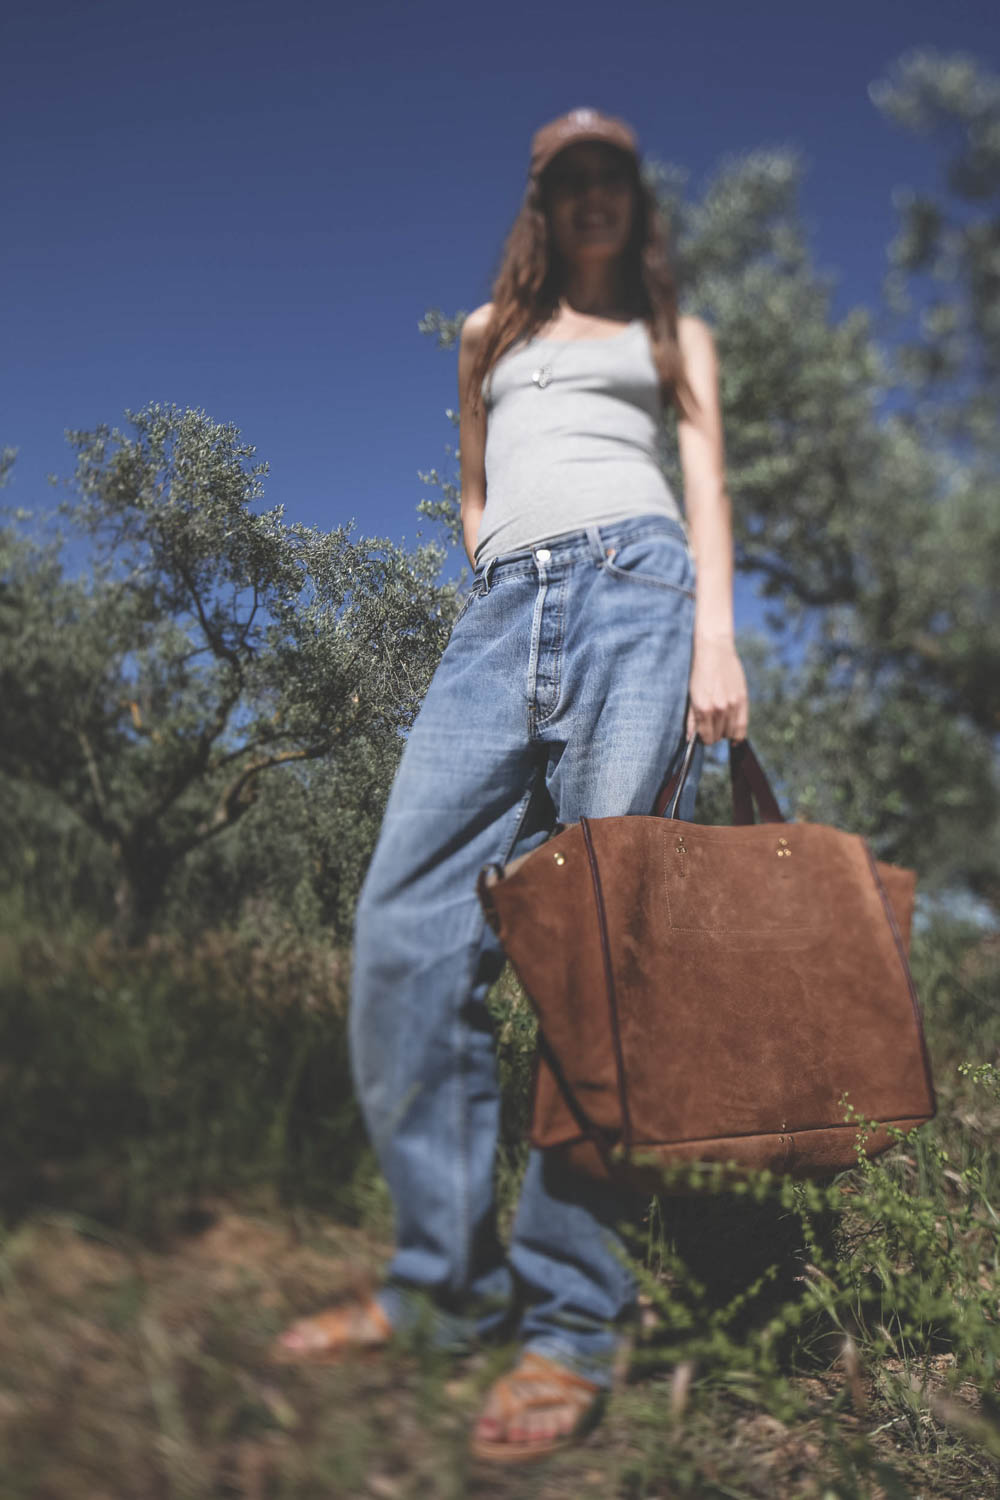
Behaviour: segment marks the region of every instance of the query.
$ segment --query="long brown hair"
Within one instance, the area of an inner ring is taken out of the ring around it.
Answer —
[[[482,400],[482,383],[502,355],[522,337],[530,338],[557,311],[563,274],[560,254],[551,243],[547,213],[547,171],[536,177],[529,178],[522,205],[505,241],[500,265],[492,289],[493,310],[470,370],[468,384],[461,397],[477,412]],[[644,318],[649,329],[652,357],[659,373],[662,397],[682,416],[698,403],[686,379],[677,336],[677,300],[675,279],[669,256],[669,230],[652,190],[642,178],[634,157],[622,151],[632,175],[634,212],[630,239],[622,254],[622,270],[629,316]]]

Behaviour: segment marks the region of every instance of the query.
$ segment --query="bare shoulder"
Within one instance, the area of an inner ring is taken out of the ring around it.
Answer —
[[[699,364],[712,363],[716,357],[715,337],[711,326],[699,316],[688,314],[681,314],[677,320],[677,334],[679,347],[686,364]]]
[[[462,343],[468,347],[475,346],[481,339],[492,317],[494,304],[490,301],[479,306],[466,315],[462,325],[461,335]]]

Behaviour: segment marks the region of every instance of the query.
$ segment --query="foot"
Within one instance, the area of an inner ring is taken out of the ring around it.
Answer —
[[[391,1339],[393,1330],[384,1312],[374,1299],[351,1300],[297,1321],[279,1336],[272,1347],[272,1359],[284,1363],[332,1363],[355,1354],[375,1351],[385,1346]]]
[[[517,1463],[544,1457],[572,1443],[595,1423],[603,1405],[604,1389],[554,1361],[529,1351],[525,1353],[517,1367],[494,1383],[472,1435],[471,1450],[476,1457],[496,1462]]]

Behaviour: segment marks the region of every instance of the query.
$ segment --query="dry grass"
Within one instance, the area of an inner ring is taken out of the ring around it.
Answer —
[[[636,1250],[646,1296],[640,1343],[601,1424],[580,1447],[531,1470],[492,1471],[468,1460],[467,1432],[489,1383],[514,1350],[491,1351],[454,1365],[412,1343],[386,1358],[322,1370],[271,1365],[267,1348],[287,1320],[377,1276],[390,1240],[388,1196],[366,1153],[347,1084],[340,973],[328,952],[269,951],[217,937],[186,953],[175,942],[123,955],[54,939],[0,951],[6,1122],[0,1132],[7,1232],[0,1222],[0,1500],[446,1500],[534,1496],[547,1500],[1000,1500],[1000,1242],[1000,994],[996,948],[927,940],[918,951],[918,979],[939,1086],[939,1119],[895,1151],[884,1174],[844,1178],[832,1214],[839,1250],[825,1260],[820,1239],[806,1256],[789,1204],[684,1200],[650,1216]],[[499,1183],[505,1223],[516,1191],[532,1038],[530,1015],[508,978],[496,990],[506,1114]],[[982,1081],[958,1069],[965,1058],[981,1064]],[[687,1281],[677,1261],[686,1255],[698,1276]]]
[[[198,1229],[159,1251],[55,1217],[27,1220],[4,1245],[0,1327],[0,1423],[4,1500],[197,1500],[207,1497],[406,1500],[474,1496],[489,1500],[526,1496],[549,1500],[615,1496],[627,1500],[672,1500],[673,1496],[744,1497],[748,1500],[828,1500],[842,1496],[993,1499],[999,1492],[994,1464],[973,1439],[982,1436],[974,1391],[947,1391],[948,1355],[932,1361],[926,1389],[900,1409],[900,1392],[910,1379],[902,1366],[867,1373],[837,1361],[796,1383],[807,1404],[803,1417],[785,1422],[717,1379],[701,1389],[697,1372],[665,1370],[621,1383],[604,1422],[579,1449],[530,1470],[492,1471],[468,1461],[465,1436],[486,1387],[510,1351],[478,1355],[455,1366],[420,1348],[324,1370],[271,1366],[266,1355],[273,1335],[289,1318],[374,1276],[386,1248],[361,1230],[215,1204]],[[875,1460],[890,1465],[900,1489],[851,1470],[851,1449],[867,1433]]]

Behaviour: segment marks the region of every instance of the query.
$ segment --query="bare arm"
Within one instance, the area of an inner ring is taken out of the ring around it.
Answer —
[[[464,394],[470,370],[492,310],[492,303],[487,303],[477,308],[466,317],[461,330],[458,363],[460,425],[459,429],[460,483],[461,492],[460,509],[465,549],[471,565],[475,565],[474,553],[486,500],[485,452],[486,428],[486,413],[484,405],[475,414],[470,410]]]
[[[702,319],[683,315],[678,321],[678,337],[688,379],[698,403],[697,411],[678,420],[678,444],[682,467],[686,516],[697,570],[693,656],[687,734],[697,731],[707,744],[723,738],[743,739],[748,729],[748,701],[745,677],[734,643],[731,501],[726,488],[724,446],[719,392],[718,363],[712,330]]]

